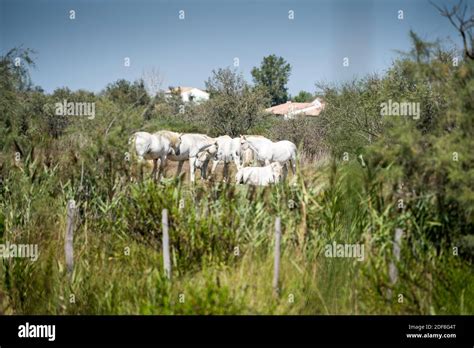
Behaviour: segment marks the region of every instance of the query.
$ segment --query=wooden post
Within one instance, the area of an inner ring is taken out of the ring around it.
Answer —
[[[273,288],[276,296],[278,296],[280,291],[279,284],[280,259],[280,255],[281,233],[281,218],[277,217],[275,221],[275,238],[274,261],[274,267],[273,284]]]
[[[162,226],[163,234],[162,238],[163,252],[163,258],[164,270],[165,274],[168,279],[171,279],[171,263],[170,259],[169,240],[169,233],[168,214],[168,210],[163,208],[162,213]]]
[[[399,263],[400,259],[401,247],[401,240],[403,236],[403,230],[400,228],[396,228],[395,233],[393,245],[393,256],[395,260],[391,259],[389,266],[389,274],[390,282],[392,286],[396,284],[398,280],[398,270],[397,266],[395,262]],[[389,298],[393,297],[392,296],[392,292],[390,288],[388,294]]]
[[[65,254],[66,268],[67,272],[71,277],[74,267],[74,259],[73,244],[74,224],[76,208],[74,200],[69,200],[67,208],[67,223],[65,239]]]

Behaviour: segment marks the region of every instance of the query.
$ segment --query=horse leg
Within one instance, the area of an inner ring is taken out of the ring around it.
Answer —
[[[237,154],[235,153],[233,156],[233,160],[236,166],[237,170],[241,168],[243,166],[242,163],[244,161],[241,161],[241,157]]]
[[[242,181],[243,177],[241,169],[240,171],[239,169],[237,173],[236,174],[236,178],[235,176],[236,182],[236,184],[240,184],[243,183],[243,179]]]
[[[190,159],[189,157],[190,176],[190,180],[192,184],[193,183],[195,182],[195,157],[191,157]]]
[[[219,160],[214,160],[213,163],[211,170],[210,179],[213,178],[214,178],[214,174],[217,167],[219,163]]]
[[[153,181],[156,181],[157,164],[158,159],[156,158],[157,159],[153,159],[153,168],[151,176]]]
[[[228,171],[229,163],[225,161],[224,162],[223,177],[223,181],[226,182],[228,182]]]
[[[206,181],[207,177],[207,171],[209,160],[206,160],[203,164],[201,168],[201,179],[205,179]]]
[[[179,177],[180,174],[184,163],[184,161],[179,161],[178,164],[176,175],[176,177]]]
[[[160,164],[158,172],[158,179],[161,181],[162,178],[164,173],[164,168],[166,161],[166,155],[160,158]]]

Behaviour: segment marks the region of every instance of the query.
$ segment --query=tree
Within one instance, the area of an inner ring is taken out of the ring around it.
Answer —
[[[259,87],[252,88],[243,78],[242,75],[229,68],[223,69],[221,68],[216,71],[212,70],[212,76],[205,82],[206,88],[210,94],[211,98],[205,103],[206,117],[206,121],[208,124],[211,132],[221,135],[226,134],[233,137],[246,133],[249,129],[257,124],[263,114],[263,107],[268,101],[266,90]]]
[[[324,99],[327,105],[318,117],[325,131],[326,141],[331,150],[332,154],[339,158],[346,152],[357,154],[366,146],[376,140],[382,135],[384,126],[383,120],[380,116],[380,104],[388,99],[387,95],[388,93],[384,86],[384,80],[374,76],[368,76],[362,79],[359,79],[344,83],[340,86],[335,86],[320,84],[318,87],[324,91]]]
[[[298,95],[296,95],[293,99],[294,102],[298,102],[302,103],[306,102],[310,102],[314,100],[314,96],[310,93],[306,91],[300,91]]]
[[[128,104],[136,106],[146,106],[150,103],[150,98],[147,93],[145,86],[145,82],[141,79],[137,80],[132,83],[124,79],[120,79],[106,86],[104,93],[106,97],[115,102],[119,103]]]
[[[143,111],[141,115],[144,120],[150,120],[152,117],[158,104],[165,99],[165,93],[162,89],[164,78],[159,69],[153,68],[149,70],[142,73],[142,77],[140,81],[143,82],[145,89],[150,97],[148,104]]]
[[[439,10],[441,15],[447,18],[460,34],[463,42],[464,56],[469,59],[474,60],[474,39],[473,35],[474,25],[474,14],[472,14],[467,18],[466,14],[468,7],[463,0],[460,0],[458,4],[449,9],[445,6],[441,7],[433,3],[431,4]]]
[[[264,57],[262,62],[260,68],[254,67],[251,72],[256,86],[262,86],[266,88],[271,98],[271,106],[284,103],[288,100],[287,86],[286,88],[291,71],[291,67],[289,63],[287,63],[283,57],[278,57],[275,55],[269,55],[271,56]]]
[[[4,55],[0,56],[0,150],[7,148],[18,134],[26,134],[29,127],[29,116],[26,111],[26,106],[27,92],[33,88],[28,68],[35,67],[33,56],[35,52],[29,49],[20,47],[11,49]]]
[[[78,103],[92,103],[96,101],[96,97],[94,93],[83,90],[71,91],[68,87],[56,88],[51,95],[47,97],[46,101],[42,101],[42,94],[35,95],[37,102],[35,103],[30,102],[31,105],[38,104],[43,104],[43,106],[34,108],[30,113],[37,116],[41,116],[43,128],[51,137],[58,138],[65,130],[68,127],[78,119],[65,116],[56,115],[56,103],[63,103],[63,101]]]
[[[425,62],[425,63],[429,61],[431,57],[434,53],[434,48],[436,48],[440,45],[436,42],[430,42],[422,40],[412,29],[409,32],[410,39],[412,46],[412,48],[409,53],[406,53],[398,51],[398,52],[407,57],[412,58],[418,63]]]
[[[168,90],[170,91],[169,95],[165,98],[165,101],[167,105],[171,108],[173,114],[177,114],[179,113],[181,108],[183,108],[184,104],[181,94],[182,92],[180,87],[169,86]]]
[[[473,93],[474,61],[467,56],[459,61],[459,66],[453,66],[451,59],[446,59],[452,52],[439,53],[442,48],[423,44],[428,50],[421,61],[415,56],[397,60],[388,71],[383,86],[377,89],[385,95],[385,99],[417,101],[421,106],[421,113],[417,120],[398,117],[389,118],[382,137],[372,148],[373,162],[389,170],[392,182],[403,183],[404,190],[398,193],[407,206],[421,206],[427,202],[433,205],[425,210],[432,215],[428,219],[441,222],[426,229],[426,235],[438,243],[443,240],[450,242],[455,241],[462,236],[474,238],[472,234],[474,223],[474,153],[466,149],[472,149],[474,145],[474,114]],[[459,242],[460,250],[466,250],[466,246]],[[417,214],[421,214],[421,207]]]
[[[160,70],[156,68],[152,68],[143,72],[142,75],[141,81],[143,81],[146,90],[151,98],[156,98],[159,94],[163,93],[162,86],[164,81],[164,77]]]

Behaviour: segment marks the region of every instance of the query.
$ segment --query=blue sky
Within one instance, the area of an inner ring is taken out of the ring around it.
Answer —
[[[80,88],[98,92],[107,84],[121,78],[134,80],[153,68],[160,71],[164,79],[163,85],[204,87],[204,82],[214,69],[233,65],[235,56],[239,58],[239,69],[250,82],[252,66],[259,65],[263,57],[270,54],[282,55],[293,67],[288,86],[291,94],[295,95],[300,90],[315,91],[315,82],[322,81],[333,83],[363,76],[368,73],[382,73],[397,55],[394,50],[409,50],[408,30],[413,29],[424,39],[449,38],[459,46],[460,40],[454,28],[425,0],[219,0],[0,0],[0,55],[18,45],[36,50],[36,67],[32,72],[33,82],[50,92],[59,87],[66,86],[73,90]],[[130,57],[131,67],[124,67],[124,57]],[[349,67],[342,67],[343,57],[349,57]],[[179,20],[179,10],[185,10],[185,20]],[[398,10],[404,10],[404,20],[398,20]],[[77,12],[74,20],[69,19],[69,10]],[[294,10],[294,20],[287,19],[289,10]]]

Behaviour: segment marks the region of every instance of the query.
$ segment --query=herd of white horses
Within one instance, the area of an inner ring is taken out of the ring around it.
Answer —
[[[147,160],[153,162],[152,178],[161,180],[168,160],[178,161],[177,177],[181,172],[185,160],[189,162],[189,175],[191,183],[195,181],[195,172],[198,168],[204,181],[214,176],[218,163],[223,163],[223,180],[229,182],[229,166],[232,162],[236,166],[237,172],[235,179],[236,183],[263,186],[280,182],[286,180],[289,165],[294,175],[296,175],[296,144],[286,140],[275,142],[263,136],[257,135],[243,135],[235,138],[225,135],[214,138],[204,134],[188,133],[179,133],[171,131],[164,130],[153,133],[143,132],[135,132],[129,140],[129,144],[140,162]],[[210,177],[207,176],[208,165],[212,160],[212,165]]]

